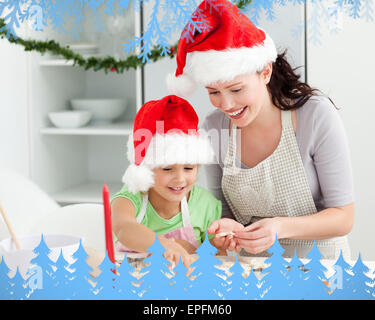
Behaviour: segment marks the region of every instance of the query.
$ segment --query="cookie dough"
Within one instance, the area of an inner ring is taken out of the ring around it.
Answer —
[[[216,234],[216,237],[223,237],[229,235],[235,236],[233,235],[235,234],[231,231],[227,231],[229,232],[223,232]]]

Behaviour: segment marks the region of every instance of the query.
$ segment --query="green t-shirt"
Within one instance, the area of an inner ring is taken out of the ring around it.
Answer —
[[[221,218],[221,211],[222,207],[221,202],[214,197],[210,192],[200,186],[194,185],[190,192],[188,203],[191,223],[193,227],[195,236],[199,245],[204,241],[207,229],[213,221]],[[150,202],[148,201],[146,212],[144,217],[141,223],[153,231],[160,235],[162,235],[173,230],[183,227],[182,215],[181,211],[171,219],[167,220],[159,216],[152,206]],[[142,203],[142,194],[139,192],[135,194],[128,191],[126,186],[124,185],[120,192],[114,195],[111,201],[118,197],[124,197],[130,200],[134,204],[136,217],[140,214]],[[211,239],[213,235],[209,235],[209,239]],[[115,241],[118,241],[115,236]]]

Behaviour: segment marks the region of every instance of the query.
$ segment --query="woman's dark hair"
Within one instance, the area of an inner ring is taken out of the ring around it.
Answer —
[[[285,57],[287,50],[283,51],[285,52],[278,54],[276,61],[272,65],[273,69],[270,81],[268,85],[268,89],[271,94],[273,104],[281,110],[290,110],[297,109],[303,106],[311,96],[322,94],[320,90],[311,87],[306,83],[302,82],[299,80],[301,76],[294,72],[300,67],[293,69]],[[333,105],[336,107],[332,100],[329,98]]]

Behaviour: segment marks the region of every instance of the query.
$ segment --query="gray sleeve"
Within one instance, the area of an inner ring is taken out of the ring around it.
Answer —
[[[215,153],[216,160],[214,164],[209,164],[204,166],[207,188],[217,199],[221,201],[222,205],[222,217],[233,215],[224,196],[221,185],[223,170],[221,166],[221,156],[220,152],[221,148],[221,144],[217,140],[217,138],[211,137],[211,142]],[[221,115],[216,113],[214,114],[210,114],[205,120],[201,128],[207,132],[211,136],[210,133],[217,131],[220,133],[222,121],[217,117]]]
[[[312,155],[319,182],[320,187],[325,207],[343,206],[354,202],[354,196],[351,161],[349,148],[345,131],[342,121],[338,112],[330,102],[327,100],[321,103],[316,105],[316,109],[313,126],[313,134]]]

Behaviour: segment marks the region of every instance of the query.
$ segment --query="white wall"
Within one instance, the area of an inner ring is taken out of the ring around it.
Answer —
[[[30,174],[29,161],[29,144],[27,120],[28,116],[27,108],[28,104],[28,84],[26,75],[28,65],[27,54],[22,47],[9,43],[7,39],[0,39],[0,165],[11,168],[27,176]]]
[[[370,23],[344,18],[342,31],[336,35],[329,35],[328,31],[322,33],[322,46],[315,46],[311,43],[308,44],[308,81],[311,85],[321,89],[332,98],[337,106],[341,107],[340,113],[346,129],[352,157],[356,214],[354,227],[349,236],[353,259],[357,257],[359,250],[364,260],[375,260],[375,241],[374,237],[375,219],[374,185],[375,177],[375,135],[374,131],[375,105],[374,99],[375,47],[374,35],[375,31],[375,22]]]

